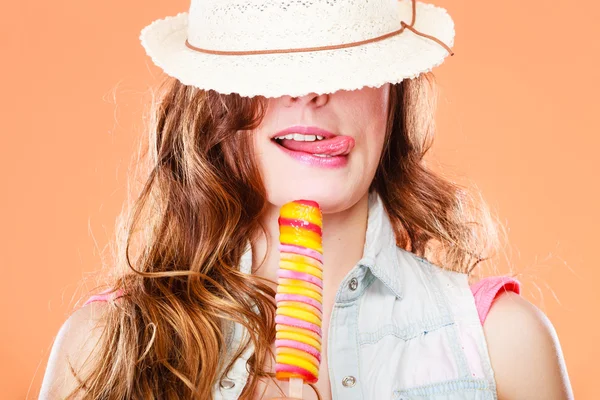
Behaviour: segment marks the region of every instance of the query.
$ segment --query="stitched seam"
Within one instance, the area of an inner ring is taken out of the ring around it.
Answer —
[[[354,331],[355,339],[355,354],[357,366],[357,377],[356,377],[358,385],[359,386],[355,388],[358,392],[358,398],[361,399],[363,398],[362,393],[362,377],[360,365],[360,356],[359,333],[359,310],[360,308],[358,303],[354,311],[355,315],[354,322],[355,320],[355,326],[353,327]]]
[[[399,395],[419,395],[419,396],[435,394],[447,394],[465,391],[488,392],[492,391],[488,381],[480,379],[475,380],[473,379],[458,379],[445,382],[437,383],[411,388],[403,389],[394,391],[394,394]]]
[[[387,336],[394,336],[405,341],[409,341],[422,335],[454,324],[454,321],[447,317],[445,318],[440,318],[420,324],[416,323],[404,328],[399,328],[398,326],[389,324],[383,326],[375,332],[360,333],[359,344],[372,344],[376,343],[383,338]]]
[[[332,395],[332,398],[337,398],[337,388],[335,384],[336,377],[335,377],[333,369],[332,355],[331,348],[332,348],[331,344],[332,330],[336,330],[334,326],[337,316],[339,312],[338,308],[338,304],[334,304],[331,315],[328,330],[328,334],[327,355],[327,359],[329,378]]]

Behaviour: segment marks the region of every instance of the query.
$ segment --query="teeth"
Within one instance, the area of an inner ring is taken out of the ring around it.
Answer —
[[[316,139],[316,135],[307,135],[295,133],[294,135],[293,133],[293,140],[300,141],[315,141]]]
[[[284,136],[280,136],[275,138],[276,139],[290,139],[298,141],[308,141],[323,140],[324,136],[314,135],[308,135],[297,133],[291,133]]]
[[[322,157],[332,157],[331,155],[317,154],[313,154],[313,156]]]

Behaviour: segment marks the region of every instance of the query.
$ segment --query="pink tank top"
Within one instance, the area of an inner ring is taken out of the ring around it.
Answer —
[[[470,288],[473,294],[476,306],[481,323],[483,324],[494,301],[500,294],[510,291],[520,295],[520,282],[512,277],[504,276],[493,276],[484,278],[472,285]]]
[[[520,294],[520,284],[518,280],[507,276],[490,276],[482,279],[476,283],[470,286],[481,323],[483,324],[492,305],[494,300],[502,293],[510,291]],[[106,301],[110,299],[115,299],[121,296],[122,292],[107,293],[110,289],[99,294],[93,295],[82,305],[95,301]]]

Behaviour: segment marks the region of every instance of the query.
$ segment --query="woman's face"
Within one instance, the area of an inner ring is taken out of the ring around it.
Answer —
[[[297,98],[287,96],[269,98],[265,117],[254,133],[254,143],[257,159],[270,203],[279,207],[292,200],[306,199],[318,201],[324,213],[339,212],[352,206],[366,194],[375,174],[383,147],[387,118],[390,84],[386,84],[378,88],[366,87],[352,91],[341,90],[331,94],[318,95],[313,93]],[[274,140],[275,136],[294,135],[294,139]],[[331,157],[320,157],[312,154],[330,155]],[[279,133],[289,128],[291,133]],[[313,131],[314,127],[327,132]],[[319,141],[316,135],[323,136]]]

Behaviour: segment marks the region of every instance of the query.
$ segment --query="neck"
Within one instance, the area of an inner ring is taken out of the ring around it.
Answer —
[[[358,202],[351,207],[340,212],[323,214],[322,244],[323,244],[323,286],[324,303],[334,300],[337,288],[347,274],[363,256],[367,225],[368,207],[368,192]],[[271,285],[275,290],[277,279],[277,270],[279,266],[279,227],[278,223],[279,207],[271,204],[262,221],[268,231],[270,238],[270,247],[267,255],[267,239],[262,235],[252,242],[252,274],[273,280],[275,284]],[[266,258],[262,266],[257,268],[266,253]]]

